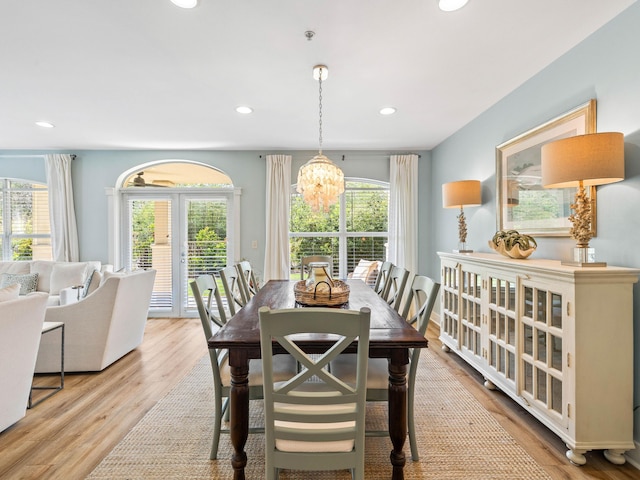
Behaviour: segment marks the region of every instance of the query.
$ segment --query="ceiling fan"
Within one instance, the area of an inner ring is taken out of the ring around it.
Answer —
[[[152,183],[147,183],[143,177],[144,173],[144,171],[142,171],[138,173],[137,172],[137,176],[133,178],[133,180],[129,182],[129,187],[167,187],[167,185]]]

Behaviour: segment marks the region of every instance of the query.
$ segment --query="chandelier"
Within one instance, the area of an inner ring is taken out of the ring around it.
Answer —
[[[344,176],[342,170],[333,163],[329,158],[322,154],[322,81],[328,77],[328,68],[323,65],[318,65],[313,68],[314,77],[319,81],[319,153],[299,169],[297,183],[297,192],[302,194],[304,201],[316,212],[323,211],[328,212],[330,206],[338,200],[339,195],[344,192]]]

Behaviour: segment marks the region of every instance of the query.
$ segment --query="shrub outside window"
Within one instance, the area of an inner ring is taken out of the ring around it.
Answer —
[[[385,261],[387,253],[389,188],[388,183],[362,179],[348,179],[345,183],[345,193],[340,197],[340,201],[332,206],[328,213],[312,211],[292,185],[290,227],[290,247],[291,279],[295,280],[300,278],[300,264],[302,256],[315,255],[330,255],[333,259],[333,273],[340,278],[346,278],[354,269],[360,259]]]
[[[0,245],[3,261],[30,260],[52,260],[52,254],[48,191],[47,186],[42,184],[4,178],[0,180]]]

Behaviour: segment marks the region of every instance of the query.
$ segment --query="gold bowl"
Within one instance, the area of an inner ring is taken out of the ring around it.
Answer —
[[[536,249],[535,246],[528,249],[521,249],[520,244],[514,244],[511,249],[507,249],[504,244],[496,245],[491,239],[488,243],[490,248],[504,256],[515,259],[525,259],[531,255]]]

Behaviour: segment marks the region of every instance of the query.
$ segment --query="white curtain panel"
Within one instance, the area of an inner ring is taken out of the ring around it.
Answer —
[[[291,168],[292,157],[288,155],[267,155],[266,190],[266,231],[264,281],[266,282],[272,279],[289,279],[290,271],[289,230],[290,206]]]
[[[78,237],[72,185],[71,169],[72,157],[67,154],[51,154],[45,156],[48,190],[53,257],[54,261],[79,261],[79,252]]]
[[[390,191],[389,214],[389,231],[388,260],[400,267],[404,267],[414,275],[417,271],[418,191],[418,155],[412,154],[410,155],[391,155],[390,160]]]

